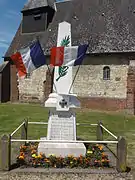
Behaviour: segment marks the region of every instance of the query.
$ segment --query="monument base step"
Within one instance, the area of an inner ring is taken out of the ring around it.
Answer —
[[[79,157],[81,155],[85,156],[86,152],[86,148],[83,143],[52,143],[40,142],[38,148],[38,154],[41,153],[45,154],[47,158],[48,157],[51,155],[54,155],[59,157],[60,156],[65,157],[69,155],[73,155],[75,157]]]

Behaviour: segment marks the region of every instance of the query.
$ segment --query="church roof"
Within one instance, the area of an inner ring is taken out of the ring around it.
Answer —
[[[135,52],[135,0],[124,0],[120,1],[116,0],[111,1],[109,0],[71,0],[73,1],[68,1],[60,3],[56,3],[57,7],[57,11],[52,22],[49,26],[47,31],[43,33],[37,33],[25,35],[21,34],[21,28],[19,28],[6,54],[7,57],[14,51],[26,46],[38,36],[38,37],[45,52],[47,55],[51,47],[57,44],[58,24],[63,21],[67,21],[67,22],[71,23],[72,29],[72,45],[77,45],[90,42],[88,52],[92,53],[125,52]]]
[[[49,6],[54,8],[54,4],[55,0],[28,0],[28,1],[24,6],[24,7],[22,11],[29,10],[42,7]]]

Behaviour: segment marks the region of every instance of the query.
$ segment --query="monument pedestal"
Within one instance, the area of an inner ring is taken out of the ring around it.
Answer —
[[[45,106],[50,108],[49,118],[48,123],[48,127],[47,138],[41,138],[41,140],[45,139],[46,140],[53,140],[57,141],[63,140],[76,141],[76,118],[75,113],[70,109],[73,108],[79,107],[79,102],[74,95],[59,95],[55,93],[53,93],[49,95],[49,99],[45,102]],[[38,148],[38,153],[43,153],[47,156],[54,154],[57,156],[63,156],[63,157],[67,156],[71,154],[76,157],[83,155],[85,156],[86,152],[86,148],[83,143],[63,143],[65,142],[60,143],[44,142],[40,142]]]
[[[38,153],[43,153],[47,156],[45,157],[49,157],[50,155],[54,155],[58,157],[63,156],[61,157],[65,157],[69,155],[73,155],[75,157],[79,157],[81,155],[85,156],[86,152],[86,149],[83,143],[50,143],[42,142],[44,143],[40,143],[38,147]]]

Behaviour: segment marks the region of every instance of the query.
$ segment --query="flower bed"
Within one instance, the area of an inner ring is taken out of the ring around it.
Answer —
[[[72,168],[79,167],[83,168],[96,167],[109,167],[109,161],[108,157],[105,153],[103,149],[103,146],[101,145],[95,144],[97,145],[89,144],[85,144],[87,151],[86,156],[79,155],[81,156],[77,157],[72,156],[74,155],[69,155],[66,157],[56,157],[56,156],[52,154],[48,157],[44,156],[46,155],[41,153],[39,154],[37,153],[38,143],[28,143],[28,144],[20,146],[20,153],[18,157],[17,158],[17,162],[20,166],[25,165],[28,167],[28,166],[33,167],[55,168]]]

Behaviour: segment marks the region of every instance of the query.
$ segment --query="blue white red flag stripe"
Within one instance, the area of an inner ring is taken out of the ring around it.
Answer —
[[[79,46],[78,49],[77,58],[74,63],[74,66],[81,65],[83,60],[85,57],[88,46],[89,45],[81,45],[83,46]]]
[[[45,65],[46,63],[45,57],[39,41],[36,42],[31,45],[31,46],[21,50],[18,52],[12,55],[11,58],[14,63],[15,64],[18,71],[19,78],[20,77],[25,77],[27,73],[29,73],[33,72],[33,71],[41,66]]]
[[[45,65],[46,63],[44,54],[40,44],[38,40],[37,42],[30,46],[30,55],[33,63],[36,68],[40,68],[38,67]]]
[[[85,57],[88,46],[89,45],[81,45],[79,46],[63,47],[53,47],[51,50],[51,60],[50,64],[52,64],[54,66],[74,66],[81,65],[83,61],[83,60]]]
[[[63,64],[64,54],[64,47],[53,47],[51,50],[51,59],[50,64],[54,66],[61,66]]]

